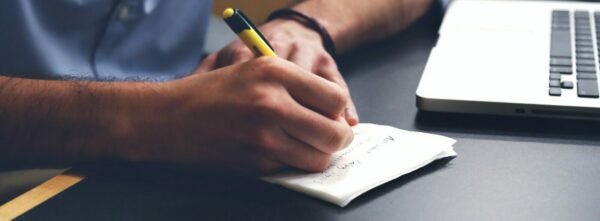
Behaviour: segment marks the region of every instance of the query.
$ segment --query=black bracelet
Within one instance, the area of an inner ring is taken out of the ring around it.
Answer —
[[[335,45],[329,33],[317,20],[306,15],[300,12],[296,11],[292,9],[281,9],[273,12],[268,16],[267,21],[269,21],[280,18],[283,19],[288,19],[296,21],[311,29],[315,31],[320,35],[322,39],[323,45],[326,51],[335,59],[336,55],[336,50]]]

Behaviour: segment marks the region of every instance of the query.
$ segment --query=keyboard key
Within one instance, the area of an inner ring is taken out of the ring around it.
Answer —
[[[561,82],[561,88],[566,89],[571,89],[575,86],[574,85],[572,81],[565,81]]]
[[[572,62],[571,59],[556,58],[552,58],[550,61],[550,65],[553,66],[563,66],[570,67],[572,66]],[[594,65],[593,60],[592,61],[592,65]]]
[[[579,40],[581,41],[576,41],[576,45],[577,47],[581,46],[588,47],[593,47],[593,42],[591,41],[585,41]]]
[[[568,25],[570,29],[570,20],[567,18],[563,20],[553,20],[552,23],[554,25]]]
[[[561,74],[550,74],[550,75],[549,79],[552,80],[559,80],[560,82],[561,78]]]
[[[559,88],[550,88],[549,91],[549,95],[552,96],[561,96],[561,89]]]
[[[583,73],[585,74],[577,74],[577,79],[580,80],[596,80],[597,78],[596,74],[587,74]]]
[[[570,25],[570,19],[567,17],[555,17],[554,19],[553,17],[552,24],[559,24]]]
[[[571,30],[571,26],[567,25],[569,24],[564,24],[558,23],[552,25],[552,29],[557,30],[564,30],[566,31]]]
[[[590,35],[579,35],[575,37],[576,39],[576,41],[583,40],[588,41],[592,41],[592,36]]]
[[[569,16],[569,11],[567,10],[553,10],[552,13],[553,16]]]
[[[580,10],[576,10],[574,13],[574,15],[576,18],[585,17],[589,17],[589,13],[588,11]]]
[[[591,33],[592,29],[591,30],[591,25],[589,25],[589,22],[583,22],[579,21],[576,23],[575,30],[575,31],[580,33],[584,33],[588,32]],[[557,25],[561,25],[563,24],[557,23]]]
[[[550,80],[549,83],[549,87],[561,87],[561,85],[560,80]]]
[[[593,53],[594,51],[593,47],[577,47],[576,50],[577,53]]]
[[[566,31],[570,30],[570,25],[567,23],[555,23],[552,25],[552,29],[561,30],[568,30]]]
[[[577,66],[595,66],[595,61],[591,59],[578,59],[576,62]]]
[[[593,53],[580,53],[576,55],[577,59],[594,59],[595,57]]]
[[[552,34],[551,41],[551,57],[562,58],[570,58],[571,56],[571,36],[569,31],[557,30],[553,30],[551,36]]]
[[[577,72],[580,73],[593,73],[595,74],[596,72],[596,70],[595,66],[577,66]]]
[[[572,68],[568,67],[562,67],[556,66],[558,67],[550,67],[550,72],[555,73],[568,74],[572,74]]]
[[[597,98],[599,97],[598,84],[596,80],[579,80],[577,83],[577,92],[579,97]]]
[[[553,12],[552,19],[553,21],[562,20],[566,20],[570,19],[569,14],[569,12],[565,12],[567,13],[562,13],[554,14]]]

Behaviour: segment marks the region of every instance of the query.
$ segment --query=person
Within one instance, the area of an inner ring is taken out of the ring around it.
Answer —
[[[105,159],[114,159],[138,162],[164,162],[210,170],[222,170],[249,173],[267,173],[289,166],[308,171],[322,171],[329,165],[331,155],[351,142],[353,134],[350,128],[360,121],[347,86],[330,53],[326,50],[322,33],[295,19],[280,16],[259,27],[278,53],[278,58],[256,57],[238,40],[201,61],[204,36],[211,3],[204,0],[161,1],[157,0],[78,1],[74,0],[30,1],[7,0],[0,3],[0,72],[0,160],[43,160],[84,162]],[[428,0],[308,0],[295,5],[292,9],[317,21],[330,36],[338,53],[343,53],[359,45],[380,39],[402,30],[421,16],[432,2]]]

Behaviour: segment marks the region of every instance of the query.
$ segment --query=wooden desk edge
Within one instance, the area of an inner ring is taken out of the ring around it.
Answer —
[[[79,182],[85,178],[85,176],[77,174],[69,173],[68,171],[64,173],[56,176],[39,185],[25,193],[0,206],[0,221],[8,220],[12,220],[22,215],[26,212],[30,210]]]

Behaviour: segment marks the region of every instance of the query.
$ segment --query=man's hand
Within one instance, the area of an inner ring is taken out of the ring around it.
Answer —
[[[345,110],[341,112],[345,117],[346,121],[351,125],[357,124],[359,120],[347,86],[332,57],[327,53],[323,47],[321,38],[319,34],[297,22],[289,20],[276,19],[262,26],[261,30],[272,46],[279,57],[286,59],[296,64],[308,72],[310,72],[337,84],[341,87],[348,98],[348,104]],[[239,39],[230,44],[220,51],[211,55],[201,64],[199,69],[201,72],[208,71],[254,59],[254,55]]]
[[[130,147],[121,150],[121,157],[130,160],[149,160],[174,162],[200,166],[202,168],[226,168],[248,172],[267,172],[279,169],[287,165],[309,171],[322,171],[329,165],[331,155],[351,142],[353,135],[351,128],[339,115],[347,105],[348,99],[347,92],[340,86],[310,73],[289,62],[279,58],[262,57],[245,63],[230,66],[210,72],[198,73],[182,79],[164,84],[155,96],[145,96],[154,103],[147,111],[135,114],[128,129],[114,129],[123,132],[120,146]]]

